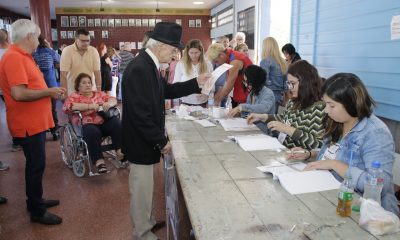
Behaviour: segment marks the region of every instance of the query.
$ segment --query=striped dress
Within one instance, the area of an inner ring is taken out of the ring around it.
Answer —
[[[289,101],[286,108],[282,113],[274,115],[268,118],[267,122],[276,120],[287,124],[296,129],[292,136],[287,135],[283,143],[287,148],[300,147],[309,150],[322,147],[324,129],[323,122],[325,115],[324,109],[326,104],[322,101],[315,102],[312,106],[301,110],[295,109],[293,107],[294,103],[291,101]]]

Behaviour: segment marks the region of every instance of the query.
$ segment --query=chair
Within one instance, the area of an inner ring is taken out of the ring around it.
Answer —
[[[62,159],[67,166],[72,169],[74,174],[78,177],[83,177],[86,173],[86,167],[89,171],[88,176],[96,176],[101,174],[93,172],[88,150],[88,147],[86,143],[83,139],[82,132],[82,115],[78,110],[73,113],[78,115],[80,120],[78,125],[73,125],[71,121],[71,117],[69,117],[69,122],[63,126],[60,132],[60,147]],[[104,137],[102,140],[102,151],[107,153],[112,156],[113,159],[116,160],[116,154],[112,146],[110,137]],[[109,110],[110,115],[116,117],[120,118],[121,114],[118,108],[114,107]],[[119,161],[115,161],[118,168],[122,168],[126,167],[126,163],[123,163]]]

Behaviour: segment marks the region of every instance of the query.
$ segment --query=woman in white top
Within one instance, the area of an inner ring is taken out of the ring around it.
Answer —
[[[213,68],[211,63],[204,57],[204,49],[202,44],[200,40],[196,39],[192,39],[187,43],[183,52],[183,56],[176,66],[175,71],[174,79],[173,83],[180,82],[184,82],[188,80],[192,79],[198,76],[203,73],[211,73]],[[202,94],[193,94],[188,96],[181,98],[183,104],[192,105],[201,105],[205,106],[209,96]]]

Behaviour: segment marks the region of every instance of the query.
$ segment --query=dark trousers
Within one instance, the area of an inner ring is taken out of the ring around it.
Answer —
[[[27,204],[27,208],[31,213],[32,216],[42,216],[46,211],[42,196],[43,192],[42,180],[45,167],[45,161],[46,157],[45,150],[45,146],[46,132],[42,132],[35,135],[24,137],[26,138],[15,138],[17,143],[22,146],[24,154],[26,159],[25,174],[26,194],[27,198],[26,202]]]
[[[112,117],[112,118],[106,121],[102,125],[89,124],[85,124],[82,129],[83,138],[87,145],[89,153],[90,158],[93,164],[95,164],[97,160],[103,158],[101,147],[102,137],[111,136],[113,147],[115,149],[121,149],[121,124],[120,119],[116,117]]]
[[[58,118],[56,108],[57,101],[56,99],[52,99],[51,101],[52,105],[52,115],[55,126],[55,127],[50,129],[53,134],[58,128]]]

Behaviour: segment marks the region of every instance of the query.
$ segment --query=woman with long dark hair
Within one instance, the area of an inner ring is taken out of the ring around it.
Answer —
[[[349,73],[338,73],[326,80],[322,88],[323,94],[323,100],[326,104],[325,111],[327,115],[325,126],[325,134],[322,148],[318,151],[309,151],[303,154],[295,153],[289,155],[289,159],[303,160],[313,158],[317,160],[308,164],[305,170],[323,169],[332,171],[335,177],[342,180],[346,174],[350,174],[352,184],[358,192],[364,193],[364,185],[367,180],[367,171],[371,166],[373,161],[379,161],[384,177],[384,185],[381,194],[381,201],[383,208],[398,215],[399,211],[392,181],[392,176],[394,157],[394,143],[392,135],[386,125],[378,118],[373,113],[373,108],[375,104],[362,82],[356,75]],[[292,150],[300,150],[298,147]]]
[[[249,123],[261,121],[265,122],[270,130],[279,132],[278,140],[285,146],[289,148],[299,146],[308,149],[319,148],[322,144],[323,132],[324,128],[322,123],[325,116],[324,110],[325,105],[321,98],[321,81],[316,68],[303,59],[291,65],[288,70],[288,88],[291,94],[291,98],[286,106],[286,108],[282,113],[273,115],[269,114],[251,114],[248,118]]]

